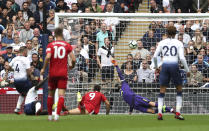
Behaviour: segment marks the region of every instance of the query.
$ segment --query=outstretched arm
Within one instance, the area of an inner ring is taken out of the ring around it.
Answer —
[[[106,110],[106,115],[108,115],[110,111],[110,104],[108,100],[105,100]]]
[[[47,77],[42,80],[42,81],[38,83],[39,84],[35,86],[35,90],[37,90],[42,87],[45,82],[48,78],[48,75]]]
[[[114,64],[114,66],[115,66],[118,73],[118,75],[121,81],[125,80],[124,79],[124,78],[121,71],[118,66],[119,65]]]

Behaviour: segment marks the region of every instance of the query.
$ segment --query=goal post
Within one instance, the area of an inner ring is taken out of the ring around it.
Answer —
[[[177,14],[173,13],[168,14],[168,13],[157,14],[151,13],[55,13],[55,27],[63,26],[70,34],[71,38],[69,42],[75,44],[80,43],[89,55],[88,48],[84,44],[85,38],[86,36],[90,44],[94,44],[98,42],[97,34],[101,29],[101,24],[105,23],[108,29],[112,34],[112,39],[114,42],[114,57],[118,62],[120,67],[129,59],[128,54],[132,54],[132,58],[136,63],[140,61],[135,74],[136,78],[130,76],[130,83],[131,87],[136,94],[146,97],[153,101],[156,101],[159,93],[159,86],[158,77],[152,69],[152,47],[156,47],[159,41],[166,37],[166,26],[170,24],[177,27],[178,32],[180,32],[181,28],[184,28],[185,32],[190,38],[187,39],[183,37],[182,40],[184,42],[185,52],[189,48],[191,39],[195,43],[192,47],[196,46],[196,39],[200,36],[202,37],[202,46],[207,47],[209,39],[209,35],[203,33],[204,26],[206,26],[209,33],[209,13],[194,13],[181,13]],[[69,86],[66,92],[66,106],[71,109],[77,107],[76,95],[79,90],[83,96],[88,91],[96,84],[102,84],[102,91],[107,97],[111,104],[111,113],[126,113],[129,111],[129,107],[123,100],[117,88],[119,83],[116,70],[114,70],[114,80],[104,82],[102,79],[102,72],[96,63],[97,63],[97,58],[89,56],[89,60],[86,64],[87,69],[79,70],[78,64],[82,59],[77,59],[76,68],[69,72]],[[184,77],[183,100],[183,104],[182,113],[193,114],[209,114],[209,91],[207,82],[202,80],[197,84],[191,85],[186,78],[184,73],[182,73],[182,77]],[[165,98],[165,104],[174,108],[176,99],[176,92],[175,88],[172,84],[167,90]],[[140,40],[147,51],[147,53],[142,52],[138,53],[134,52],[135,49],[131,49],[128,42],[132,40]],[[140,72],[136,73],[138,69],[143,69],[142,60],[147,59],[148,64],[146,68],[150,68],[152,73],[149,78],[144,78]],[[193,59],[189,54],[185,54],[190,67],[193,63],[197,61],[197,55],[200,51],[199,49]],[[208,75],[208,69],[198,70],[205,79]],[[105,113],[105,108],[103,104],[99,113]],[[186,32],[185,28],[190,25],[191,32]],[[199,29],[201,35],[195,32]],[[175,38],[180,40],[180,34]],[[93,20],[94,26],[90,25]],[[207,50],[205,50],[205,55],[207,55]],[[84,77],[87,77],[85,82]],[[137,110],[135,113],[139,113]],[[84,56],[86,61],[85,54]]]

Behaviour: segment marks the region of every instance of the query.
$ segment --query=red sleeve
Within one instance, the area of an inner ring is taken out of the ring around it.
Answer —
[[[70,46],[72,45],[68,43],[69,47],[69,53],[73,50],[72,46]]]
[[[104,96],[105,95],[101,93],[103,103],[106,99],[107,100],[108,99]]]
[[[51,53],[52,53],[52,50],[51,43],[49,43],[46,50],[46,54]]]
[[[82,98],[81,103],[80,101],[80,105],[82,105],[83,107],[85,99],[85,94]]]

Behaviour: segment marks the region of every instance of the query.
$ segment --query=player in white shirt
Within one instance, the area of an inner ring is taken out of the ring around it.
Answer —
[[[176,33],[176,29],[174,26],[170,26],[167,28],[167,32],[168,38],[161,41],[160,42],[158,45],[158,46],[154,55],[154,62],[156,71],[159,71],[157,60],[158,55],[162,54],[162,67],[160,73],[160,93],[158,99],[158,120],[163,120],[162,113],[161,109],[162,110],[165,93],[166,89],[169,85],[171,78],[177,89],[176,104],[176,111],[175,118],[180,120],[184,120],[183,116],[180,113],[180,112],[182,105],[182,80],[179,69],[179,59],[183,65],[188,76],[189,76],[189,69],[186,60],[184,56],[184,48],[183,43],[178,40],[174,39]]]
[[[20,114],[20,109],[22,104],[24,100],[24,96],[26,95],[28,91],[32,86],[32,85],[29,79],[28,80],[30,73],[30,62],[28,58],[27,57],[27,49],[24,45],[23,47],[20,47],[19,52],[19,56],[17,56],[14,58],[12,60],[9,65],[12,70],[14,70],[14,85],[19,93],[20,94],[18,99],[16,109],[13,111],[17,114]]]
[[[38,85],[33,87],[28,91],[25,101],[24,109],[24,113],[27,115],[39,115],[41,112],[41,103],[38,99],[38,94],[37,92],[40,87],[42,87],[42,86],[44,83],[48,78],[47,76],[45,79],[41,81]]]

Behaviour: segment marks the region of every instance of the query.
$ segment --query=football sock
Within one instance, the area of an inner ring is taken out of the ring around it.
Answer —
[[[165,112],[171,112],[171,110],[172,108],[165,106],[165,110],[164,108]]]
[[[39,102],[38,101],[35,105],[35,109],[36,113],[41,109],[41,103]]]
[[[20,95],[19,95],[16,107],[18,109],[20,109],[22,104],[24,100],[24,96]]]
[[[59,115],[55,114],[54,119],[56,122],[59,118]]]
[[[54,97],[50,96],[48,96],[47,104],[48,110],[48,115],[52,115],[52,108],[54,101]]]
[[[182,92],[177,92],[176,101],[176,112],[180,113],[180,112],[182,105]]]
[[[60,113],[62,109],[62,108],[64,105],[64,96],[59,96],[57,108],[57,115],[60,115]]]
[[[162,115],[163,102],[165,94],[164,93],[160,93],[158,99],[158,113],[161,113]]]

